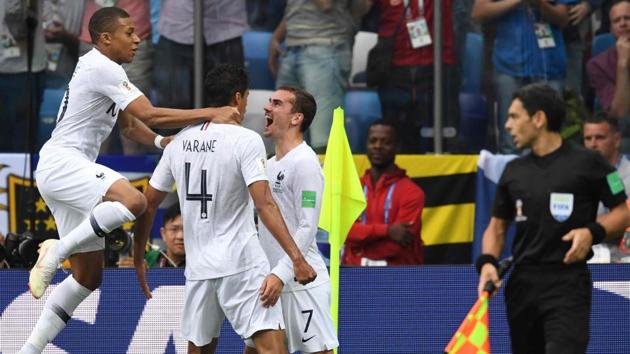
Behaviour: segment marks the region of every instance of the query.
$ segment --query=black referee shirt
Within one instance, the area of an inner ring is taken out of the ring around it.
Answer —
[[[531,153],[508,163],[500,179],[493,206],[493,216],[504,220],[515,220],[516,230],[512,251],[516,264],[562,264],[564,257],[572,243],[560,239],[572,229],[583,227],[595,220],[599,200],[610,209],[626,201],[626,194],[621,181],[615,169],[598,153],[563,141],[560,148],[548,155],[540,157]]]

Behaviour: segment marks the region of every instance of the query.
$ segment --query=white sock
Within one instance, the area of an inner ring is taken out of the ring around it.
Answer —
[[[43,311],[25,345],[23,346],[22,351],[26,353],[32,353],[34,348],[40,354],[47,344],[51,342],[65,326],[76,308],[92,291],[84,287],[75,280],[73,276],[69,276],[53,290],[47,300]]]
[[[107,201],[99,204],[92,210],[91,215],[69,233],[61,239],[56,250],[58,256],[61,261],[70,256],[79,246],[88,242],[96,240],[127,222],[135,220],[135,216],[120,202],[111,202]]]

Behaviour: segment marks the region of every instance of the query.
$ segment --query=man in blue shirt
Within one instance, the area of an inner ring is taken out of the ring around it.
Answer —
[[[562,91],[565,78],[567,61],[562,33],[561,29],[569,24],[569,11],[568,4],[573,4],[575,0],[476,0],[471,14],[473,19],[479,22],[494,21],[497,27],[493,50],[494,82],[498,106],[499,141],[497,150],[501,153],[513,153],[517,150],[503,126],[507,119],[506,113],[511,102],[511,96],[518,88],[533,82],[543,81],[557,90]]]

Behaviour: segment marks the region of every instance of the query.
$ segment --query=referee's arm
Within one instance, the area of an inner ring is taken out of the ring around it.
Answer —
[[[620,203],[609,212],[609,213],[598,216],[597,221],[599,223],[603,226],[606,231],[606,239],[613,239],[618,237],[623,234],[624,230],[630,225],[630,212],[626,203]]]
[[[484,232],[482,240],[482,254],[487,254],[492,256],[496,259],[499,258],[503,250],[506,232],[510,222],[509,220],[501,219],[496,217],[492,217],[489,224]],[[478,289],[479,296],[481,296],[486,283],[489,280],[493,282],[498,290],[501,285],[497,269],[492,263],[485,263],[480,270]]]

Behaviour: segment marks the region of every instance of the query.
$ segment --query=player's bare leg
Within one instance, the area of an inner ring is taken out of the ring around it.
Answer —
[[[256,351],[260,354],[275,354],[288,353],[284,342],[285,338],[283,330],[263,330],[255,333],[252,337],[256,347]]]
[[[188,354],[214,354],[218,343],[218,338],[213,338],[211,342],[208,344],[201,347],[198,347],[191,342],[189,340],[188,345]]]

